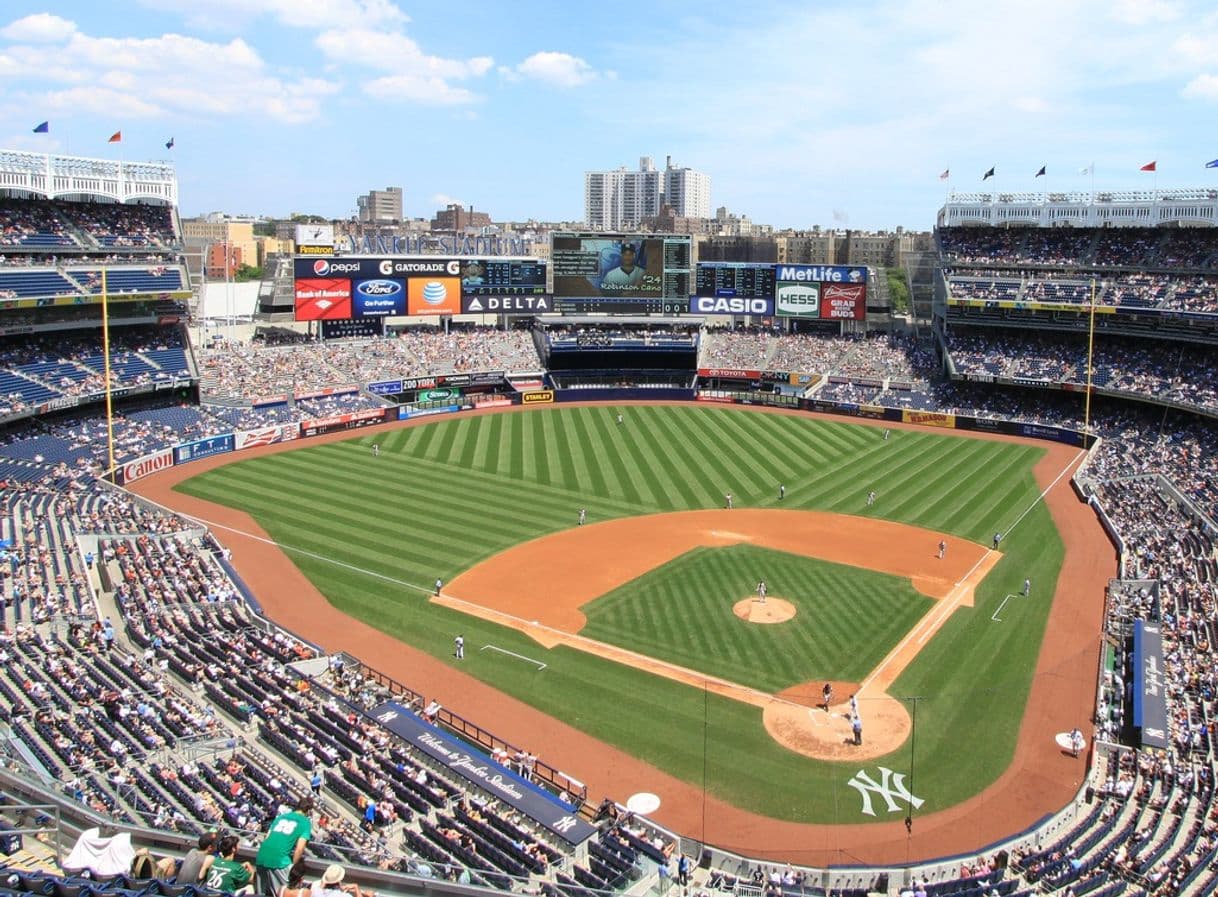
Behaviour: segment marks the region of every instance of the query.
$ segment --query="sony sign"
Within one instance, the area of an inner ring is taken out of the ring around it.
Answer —
[[[711,296],[696,296],[691,299],[691,314],[723,314],[756,315],[768,316],[773,314],[773,302],[765,298],[760,298]]]
[[[779,316],[815,318],[820,316],[820,283],[780,283],[776,284],[776,312]]]

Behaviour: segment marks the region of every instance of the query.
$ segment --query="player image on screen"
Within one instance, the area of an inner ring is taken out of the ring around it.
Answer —
[[[485,269],[483,265],[480,261],[471,261],[463,265],[461,272],[462,284],[463,287],[473,287],[485,285]]]
[[[635,246],[629,242],[623,242],[618,253],[616,266],[603,271],[600,284],[602,291],[607,292],[636,289],[643,285],[645,272],[643,267],[640,267]],[[601,255],[603,264],[607,262],[611,265],[614,257],[604,250]]]

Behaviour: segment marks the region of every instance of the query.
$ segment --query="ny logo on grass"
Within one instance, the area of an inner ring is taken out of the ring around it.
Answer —
[[[884,798],[889,813],[901,811],[898,800],[905,801],[914,809],[920,808],[925,801],[913,795],[904,787],[904,775],[883,767],[878,767],[881,774],[880,781],[876,782],[865,770],[860,770],[846,783],[858,791],[862,798],[862,814],[875,816],[870,795],[875,794]]]

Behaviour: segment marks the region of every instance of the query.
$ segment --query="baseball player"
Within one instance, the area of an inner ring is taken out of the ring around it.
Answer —
[[[825,711],[828,712],[831,703],[833,692],[831,683],[826,682],[823,687],[822,691],[823,703]]]
[[[375,457],[379,457],[380,451],[379,444],[375,443],[371,446],[372,455]]]
[[[947,546],[945,540],[940,540],[938,547],[938,559],[943,559],[945,556],[946,548]]]
[[[454,640],[455,649],[454,656],[459,660],[464,658],[464,640],[462,635],[457,635]]]
[[[876,497],[876,492],[873,490],[868,492],[867,499],[867,506],[869,507],[873,505],[875,501]]]
[[[766,581],[762,579],[758,582],[757,590],[761,604],[765,604],[768,590]]]
[[[849,700],[849,704],[852,718],[858,718],[858,710],[857,695],[852,693]]]
[[[993,537],[992,544],[992,550],[997,550],[1001,541],[1002,537],[1001,532],[995,532]]]
[[[1029,596],[1030,592],[1030,578],[1025,578],[1023,585],[1023,589],[1022,593],[1024,597]]]
[[[616,416],[616,422],[618,426],[622,425],[623,421],[623,416],[620,412]]]
[[[778,497],[781,502],[785,497],[785,485],[780,483],[778,490]]]
[[[728,492],[725,496],[726,506],[727,509],[733,509],[733,500],[732,493]]]
[[[886,428],[883,432],[883,439],[884,441],[888,441],[890,434],[890,430]]]
[[[583,526],[586,521],[586,508],[580,508],[578,515],[578,525]]]
[[[853,743],[856,745],[862,745],[862,726],[861,719],[857,714],[853,714],[851,722],[853,737]]]
[[[443,585],[443,580],[438,577],[435,581],[434,587],[436,596],[440,596]]]

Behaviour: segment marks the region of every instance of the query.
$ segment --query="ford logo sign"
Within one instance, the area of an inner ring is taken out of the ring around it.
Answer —
[[[313,271],[315,275],[322,276],[326,275],[329,271],[330,267],[329,261],[325,259],[319,259],[313,263]]]
[[[402,283],[398,281],[377,279],[360,282],[356,287],[357,293],[370,297],[391,297],[400,293],[403,288]]]

